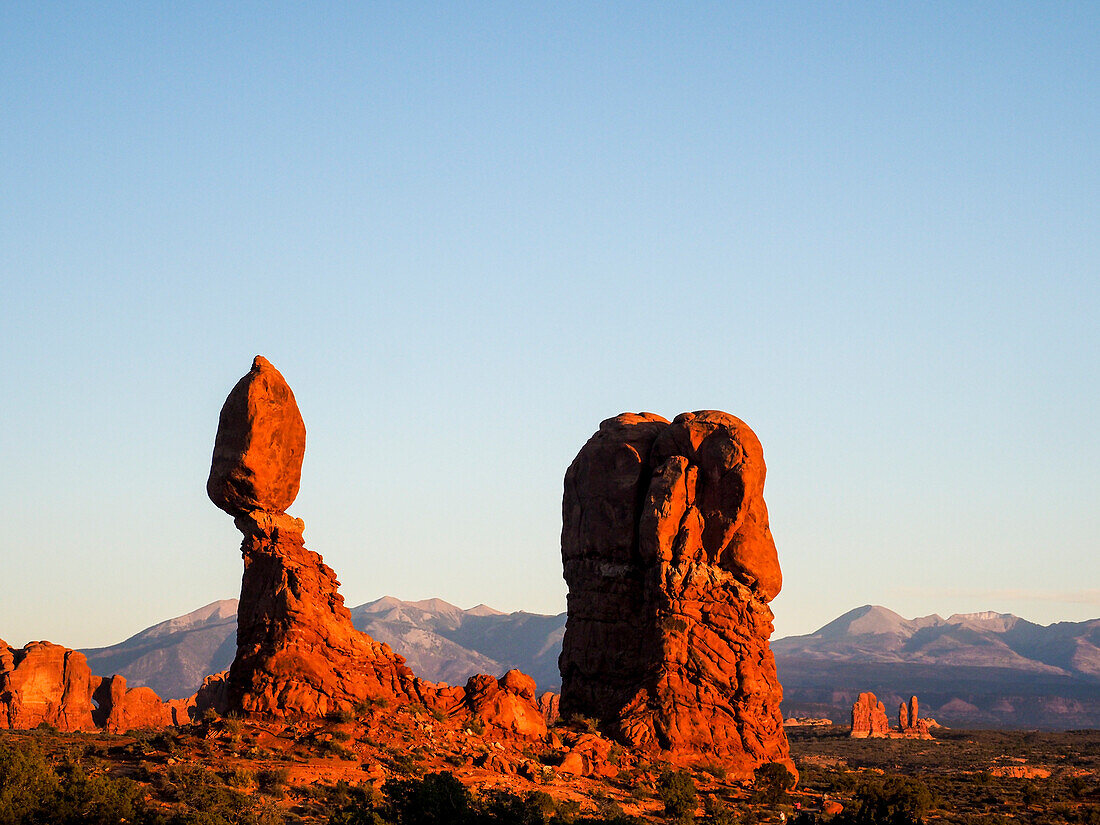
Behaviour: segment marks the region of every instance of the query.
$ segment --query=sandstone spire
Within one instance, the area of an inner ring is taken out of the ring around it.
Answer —
[[[623,414],[603,422],[569,467],[564,484],[562,547],[564,575],[569,587],[567,625],[560,662],[563,682],[561,713],[595,716],[608,731],[635,746],[668,751],[684,760],[721,758],[734,771],[748,773],[765,762],[791,762],[779,707],[782,694],[768,640],[773,628],[768,602],[780,591],[782,579],[763,496],[765,465],[759,440],[747,424],[724,412],[683,413],[672,422],[652,414]]]

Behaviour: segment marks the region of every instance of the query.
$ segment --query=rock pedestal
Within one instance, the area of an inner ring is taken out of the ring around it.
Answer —
[[[372,700],[384,699],[388,703],[420,703],[446,714],[472,714],[516,736],[542,736],[547,726],[534,695],[534,682],[516,671],[501,678],[475,676],[465,688],[440,686],[418,678],[387,645],[354,628],[335,575],[319,555],[303,546],[304,522],[285,513],[298,493],[306,432],[294,395],[281,374],[262,355],[255,358],[250,372],[235,385],[222,408],[207,487],[209,497],[220,508],[235,516],[235,525],[243,535],[241,550],[245,567],[238,609],[237,653],[226,677],[212,680],[199,691],[198,705],[256,716],[290,718],[323,716],[336,711],[354,711]]]
[[[759,441],[747,424],[724,412],[706,411],[679,415],[673,422],[652,414],[623,414],[603,422],[567,470],[563,500],[562,556],[568,588],[568,618],[559,665],[562,673],[561,714],[595,716],[607,732],[636,747],[665,752],[678,761],[720,760],[733,772],[744,774],[767,762],[785,762],[793,771],[779,707],[782,694],[768,640],[774,627],[768,603],[780,590],[782,579],[762,492],[766,470]]]
[[[323,716],[332,711],[353,709],[358,703],[370,699],[425,701],[419,690],[419,681],[392,650],[354,627],[333,570],[325,565],[320,555],[304,547],[301,521],[290,516],[255,513],[238,517],[236,523],[243,533],[244,574],[238,612],[237,653],[227,678],[227,700],[229,710],[272,716]]]

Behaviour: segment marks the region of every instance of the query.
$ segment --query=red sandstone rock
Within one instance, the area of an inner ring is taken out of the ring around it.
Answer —
[[[121,733],[135,727],[160,727],[188,721],[185,702],[163,703],[150,688],[142,687],[127,691],[125,679],[120,676],[102,678],[92,675],[83,654],[48,642],[32,642],[21,650],[12,650],[0,641],[0,728],[31,729],[44,722],[65,732],[103,729],[111,733]]]
[[[584,734],[577,739],[558,767],[558,772],[582,776],[616,776],[619,768],[609,762],[613,742],[595,734]]]
[[[779,707],[782,694],[769,645],[773,616],[767,604],[783,583],[763,498],[765,467],[760,443],[747,425],[726,413],[707,411],[680,415],[672,423],[654,414],[624,414],[607,420],[581,450],[566,473],[563,501],[562,550],[569,614],[560,662],[562,676],[561,713],[597,717],[607,732],[636,747],[667,751],[681,761],[721,759],[731,771],[747,776],[760,764],[779,761],[793,770]]]
[[[464,693],[464,701],[470,712],[489,724],[523,737],[543,737],[547,731],[547,724],[536,702],[534,691],[536,682],[530,677],[513,668],[498,680],[491,676],[480,674],[469,678]]]
[[[163,702],[152,689],[145,687],[127,689],[126,680],[120,674],[101,679],[93,695],[98,707],[93,716],[98,726],[108,733],[120,734],[132,729],[147,728],[160,728],[177,724],[177,715],[171,705]]]
[[[538,700],[538,706],[548,726],[553,724],[560,718],[560,695],[549,691],[543,693]]]
[[[258,510],[276,513],[284,512],[293,502],[298,492],[305,446],[305,428],[293,393],[280,372],[261,356],[256,356],[251,369],[233,388],[222,407],[207,486],[208,496],[218,507],[235,516]]]
[[[284,515],[276,518],[237,517],[237,526],[246,532],[241,546],[245,566],[238,612],[237,653],[227,679],[228,710],[277,716],[322,716],[337,710],[351,710],[363,700],[383,698],[429,703],[419,681],[392,650],[354,627],[334,573],[317,554],[304,547],[300,521]]]
[[[0,728],[31,729],[45,722],[65,732],[96,730],[92,716],[92,692],[99,679],[92,676],[84,655],[55,644],[40,641],[30,643],[21,650],[2,647],[6,652],[0,659]]]
[[[304,547],[303,522],[283,513],[298,492],[305,431],[293,394],[278,371],[258,355],[250,372],[233,388],[221,412],[208,488],[213,503],[232,514],[243,537],[244,574],[238,608],[237,653],[224,681],[214,680],[196,696],[197,710],[222,705],[229,711],[273,717],[321,717],[335,711],[354,711],[367,700],[380,699],[398,703],[421,703],[445,713],[473,712],[495,726],[522,735],[544,735],[547,726],[536,703],[533,680],[514,671],[499,679],[475,676],[466,690],[439,686],[416,677],[397,653],[354,627],[334,573],[317,554]]]
[[[850,735],[854,738],[907,738],[932,739],[931,728],[935,723],[931,720],[920,719],[917,697],[913,696],[908,704],[902,702],[899,707],[899,725],[897,729],[891,728],[885,712],[884,704],[878,701],[873,693],[866,692],[860,694],[852,709],[852,729]]]
[[[890,730],[884,704],[878,700],[874,693],[864,692],[859,695],[852,708],[851,738],[880,738],[889,736]]]

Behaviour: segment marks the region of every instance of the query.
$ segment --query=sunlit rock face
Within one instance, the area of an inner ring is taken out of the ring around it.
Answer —
[[[128,689],[122,676],[100,677],[92,674],[84,654],[46,641],[31,642],[21,649],[11,648],[0,639],[0,729],[27,730],[46,724],[64,732],[104,730],[109,733],[122,733],[134,728],[156,728],[190,721],[191,700],[177,700],[165,703],[148,687]]]
[[[563,500],[562,556],[568,588],[568,619],[560,662],[562,676],[561,713],[594,716],[609,731],[633,746],[664,751],[683,761],[721,758],[731,770],[747,773],[764,762],[791,762],[779,708],[782,695],[768,641],[773,629],[769,601],[781,590],[782,578],[763,497],[766,468],[759,439],[743,421],[720,411],[684,413],[671,422],[652,414],[623,414],[605,421],[578,454],[566,473]]]
[[[234,516],[256,511],[282,513],[292,504],[299,490],[305,446],[305,427],[293,393],[279,371],[264,357],[256,355],[251,369],[232,389],[221,410],[207,487],[208,495],[215,505]]]
[[[385,699],[389,703],[421,703],[445,713],[478,715],[490,724],[520,736],[545,735],[546,723],[526,678],[516,673],[501,680],[489,677],[466,688],[441,686],[415,677],[401,656],[356,628],[339,592],[335,573],[318,554],[304,547],[304,522],[285,513],[298,493],[306,432],[293,393],[281,374],[263,356],[256,356],[251,369],[231,391],[221,411],[207,490],[212,502],[233,516],[242,536],[244,571],[238,609],[237,652],[227,676],[207,691],[230,712],[272,717],[319,717],[335,711],[351,711],[368,699]]]

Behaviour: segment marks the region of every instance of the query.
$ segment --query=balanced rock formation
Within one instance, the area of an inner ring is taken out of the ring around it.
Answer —
[[[919,719],[919,704],[916,696],[912,696],[908,703],[900,703],[899,708],[899,723],[896,729],[891,727],[885,711],[885,704],[879,701],[873,692],[865,692],[860,694],[852,708],[852,723],[850,737],[855,738],[909,738],[932,739],[931,729],[935,724],[934,720]]]
[[[64,732],[104,730],[111,733],[122,733],[131,729],[182,724],[190,720],[188,700],[163,703],[155,692],[146,687],[127,689],[125,679],[120,676],[102,678],[92,674],[83,653],[44,641],[32,642],[21,649],[13,649],[0,640],[0,729],[32,729],[43,723]]]
[[[625,413],[603,422],[569,467],[564,482],[562,545],[564,576],[568,586],[568,618],[559,665],[562,673],[561,714],[596,717],[605,731],[634,747],[665,751],[677,761],[722,760],[729,770],[746,775],[762,763],[781,762],[793,770],[779,706],[782,694],[768,640],[773,630],[769,601],[781,590],[782,578],[762,493],[766,471],[760,441],[746,424],[725,412],[703,411],[679,415],[671,423],[658,415]]]
[[[243,535],[244,572],[238,609],[237,652],[223,685],[217,680],[200,691],[200,701],[232,712],[281,718],[316,717],[339,711],[353,711],[372,700],[422,704],[448,714],[473,713],[521,736],[546,734],[546,723],[534,697],[534,683],[517,672],[501,678],[474,676],[467,688],[442,686],[417,678],[389,646],[354,628],[334,572],[318,554],[304,547],[304,522],[285,513],[298,492],[306,431],[292,391],[277,369],[258,355],[250,372],[236,384],[222,407],[207,490],[215,505],[235,516],[235,524]]]

